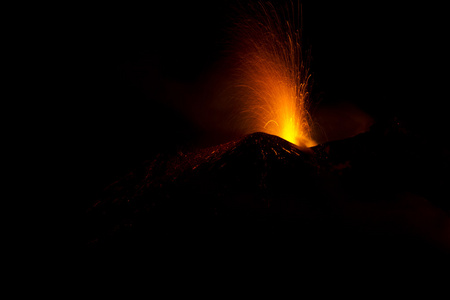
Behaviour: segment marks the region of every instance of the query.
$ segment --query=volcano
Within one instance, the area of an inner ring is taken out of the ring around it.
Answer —
[[[445,197],[449,161],[445,151],[439,152],[438,147],[425,147],[418,138],[406,130],[398,120],[391,120],[375,125],[367,132],[348,139],[327,142],[305,150],[279,137],[258,132],[224,144],[175,155],[160,154],[107,187],[100,198],[90,205],[83,218],[84,245],[87,253],[113,254],[116,260],[138,260],[142,257],[150,258],[154,265],[158,261],[185,263],[191,261],[223,266],[231,263],[252,261],[255,265],[280,264],[315,269],[319,266],[335,265],[367,269],[380,265],[392,267],[404,262],[403,266],[420,261],[425,266],[445,263],[450,251],[450,202]]]

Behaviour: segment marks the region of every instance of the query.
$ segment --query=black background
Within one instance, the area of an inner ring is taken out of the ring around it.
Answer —
[[[77,165],[83,169],[82,184],[96,191],[142,161],[153,157],[158,153],[179,151],[188,145],[195,145],[201,138],[200,130],[178,110],[165,101],[167,89],[174,89],[173,81],[187,86],[195,84],[206,70],[224,58],[224,52],[234,1],[168,1],[159,3],[152,1],[137,5],[126,4],[90,5],[68,8],[60,12],[60,17],[68,26],[61,29],[56,38],[63,40],[61,64],[70,74],[65,80],[71,85],[61,93],[62,101],[68,103],[67,110],[60,112],[62,118],[69,123],[69,144],[77,151]],[[352,2],[303,1],[303,21],[305,40],[311,48],[312,62],[311,67],[314,83],[313,96],[322,103],[350,101],[378,120],[398,115],[409,127],[437,143],[444,143],[447,139],[445,82],[447,77],[444,44],[446,40],[443,13],[443,8],[428,3],[366,2],[356,4]]]

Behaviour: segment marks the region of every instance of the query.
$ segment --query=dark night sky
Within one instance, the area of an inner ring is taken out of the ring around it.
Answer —
[[[156,4],[92,6],[77,8],[70,19],[69,41],[70,55],[66,58],[76,63],[71,79],[74,91],[72,110],[75,117],[72,126],[80,140],[80,152],[85,158],[84,163],[92,172],[85,179],[91,184],[103,184],[143,160],[165,151],[176,151],[201,139],[198,128],[180,111],[167,102],[167,89],[175,89],[179,85],[186,87],[193,85],[224,57],[225,28],[229,27],[230,1],[167,1]],[[441,70],[445,70],[443,56],[445,38],[440,7],[363,2],[358,7],[338,1],[330,6],[329,1],[303,1],[304,31],[307,42],[311,45],[314,94],[324,103],[332,103],[344,100],[352,102],[376,118],[401,116],[412,126],[425,132],[438,127],[432,134],[434,139],[439,139],[445,130],[442,85],[445,81]]]

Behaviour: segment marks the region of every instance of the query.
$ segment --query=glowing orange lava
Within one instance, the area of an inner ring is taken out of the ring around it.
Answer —
[[[273,5],[260,3],[250,8],[250,13],[237,22],[237,29],[234,33],[236,37],[235,52],[238,58],[237,81],[235,85],[239,90],[238,97],[243,105],[241,112],[243,116],[242,124],[248,133],[260,131],[279,136],[299,146],[310,147],[316,145],[311,136],[311,119],[307,109],[309,97],[310,81],[309,70],[304,59],[301,43],[301,27],[298,23],[299,10],[295,11],[294,6],[286,10],[277,9]]]

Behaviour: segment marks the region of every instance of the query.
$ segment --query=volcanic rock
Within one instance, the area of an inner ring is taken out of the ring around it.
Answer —
[[[446,177],[442,175],[448,168],[448,159],[435,149],[422,146],[418,139],[404,130],[399,122],[395,120],[390,122],[373,126],[369,132],[344,140],[329,142],[304,150],[278,137],[262,133],[254,133],[239,140],[208,148],[170,156],[162,154],[126,175],[106,188],[102,197],[90,206],[84,217],[84,232],[86,249],[95,251],[121,253],[125,250],[153,257],[169,257],[178,261],[191,259],[225,264],[232,260],[260,262],[265,257],[283,264],[326,265],[352,261],[354,267],[361,265],[373,267],[382,261],[408,261],[419,254],[428,259],[432,257],[439,261],[450,254],[450,225],[448,197],[444,197]]]

